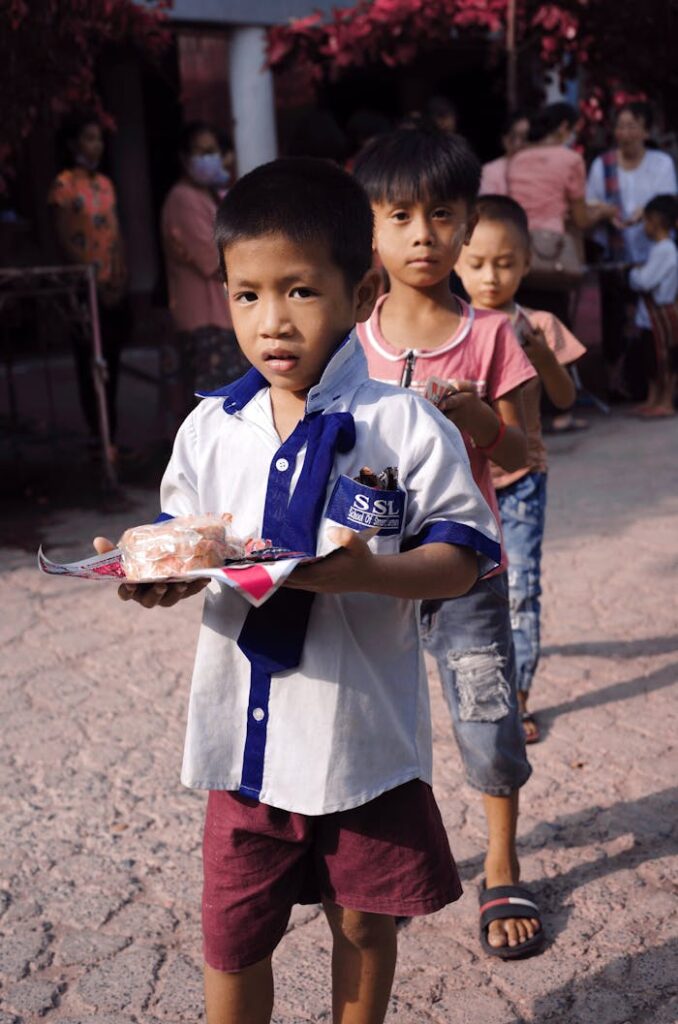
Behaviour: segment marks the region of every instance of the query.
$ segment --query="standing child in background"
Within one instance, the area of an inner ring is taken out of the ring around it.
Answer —
[[[535,375],[506,316],[472,308],[450,292],[449,280],[462,248],[470,239],[475,221],[474,207],[480,180],[480,164],[462,137],[411,128],[375,140],[357,159],[354,172],[369,194],[375,215],[375,248],[390,278],[390,291],[380,299],[371,318],[358,329],[373,377],[424,392],[441,381],[444,393],[438,406],[463,434],[475,482],[499,519],[491,476],[490,457],[512,473],[528,460],[520,388]],[[519,886],[520,872],[515,843],[520,789],[531,773],[516,699],[515,659],[509,613],[505,551],[498,575],[479,581],[467,595],[426,610],[424,642],[435,656],[469,784],[482,791],[489,832],[481,901],[480,934],[483,948],[490,954],[511,959],[537,950],[543,942],[538,910],[528,890]]]
[[[561,410],[573,405],[577,392],[565,366],[580,357],[586,349],[552,313],[522,309],[513,299],[530,265],[530,237],[526,213],[514,199],[501,195],[488,195],[480,198],[477,205],[478,221],[469,246],[464,249],[456,267],[474,307],[502,312],[508,315],[538,376],[525,385],[523,393],[528,441],[528,460],[526,466],[510,473],[496,463],[493,467],[493,479],[497,491],[504,541],[509,561],[508,579],[514,644],[516,650],[518,699],[527,742],[538,742],[539,725],[528,709],[529,691],[538,665],[540,650],[540,594],[541,556],[546,504],[547,454],[542,436],[540,410],[542,386],[551,402]]]
[[[636,326],[640,328],[648,382],[648,393],[646,401],[634,411],[638,416],[645,419],[668,417],[675,414],[673,402],[676,374],[678,370],[678,254],[673,238],[678,208],[676,198],[672,195],[655,196],[645,207],[643,214],[643,228],[652,245],[646,261],[632,268],[629,275],[630,288],[644,294],[637,307]]]
[[[380,277],[371,267],[373,223],[369,201],[355,179],[325,160],[287,159],[260,166],[236,182],[219,208],[216,225],[220,262],[237,339],[252,367],[245,376],[204,397],[181,426],[161,488],[163,517],[232,511],[234,535],[270,538],[274,545],[328,556],[297,568],[266,604],[254,609],[233,589],[209,584],[190,697],[182,782],[209,791],[204,839],[203,923],[207,1024],[269,1024],[273,1006],[272,955],[285,932],[293,904],[322,902],[332,934],[332,1019],[343,1024],[381,1024],[387,1012],[396,959],[396,917],[431,913],[460,897],[461,888],[431,784],[432,754],[430,712],[415,600],[461,595],[499,562],[498,528],[472,479],[460,435],[430,404],[417,396],[372,381],[353,324],[371,315]],[[198,584],[122,585],[121,596],[147,607],[172,605],[202,588]]]

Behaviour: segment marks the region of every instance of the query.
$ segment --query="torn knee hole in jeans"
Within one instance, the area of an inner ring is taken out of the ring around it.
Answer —
[[[506,659],[500,654],[496,643],[485,647],[472,648],[465,651],[449,651],[447,657],[448,667],[454,671],[457,691],[459,699],[459,713],[461,721],[478,721],[495,722],[505,717],[509,709],[510,687],[503,671]]]

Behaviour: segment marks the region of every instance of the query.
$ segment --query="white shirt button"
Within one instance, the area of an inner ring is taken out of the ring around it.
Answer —
[[[289,461],[285,458],[279,458],[275,464],[275,468],[280,472],[284,472],[288,470],[289,466]]]
[[[259,722],[263,721],[264,717],[265,717],[265,713],[263,709],[258,707],[252,710],[252,715],[255,721]]]

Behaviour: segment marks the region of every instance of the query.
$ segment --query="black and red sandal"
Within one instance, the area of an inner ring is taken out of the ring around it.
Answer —
[[[539,908],[535,902],[529,890],[517,885],[507,885],[488,888],[482,887],[480,894],[480,939],[483,949],[487,955],[498,957],[504,960],[526,958],[540,951],[544,942],[544,935]],[[491,945],[488,940],[489,925],[496,920],[510,919],[517,918],[537,919],[540,925],[539,929],[533,936],[517,946],[506,946],[496,947]]]

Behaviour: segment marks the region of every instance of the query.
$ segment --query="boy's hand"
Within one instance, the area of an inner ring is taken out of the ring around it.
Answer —
[[[184,582],[147,584],[127,583],[121,584],[118,589],[118,595],[121,600],[126,601],[133,600],[147,608],[152,608],[156,606],[171,607],[183,599],[198,593],[208,585],[210,579],[198,579]],[[115,545],[108,538],[98,537],[94,539],[93,545],[98,554],[103,554],[114,549]]]
[[[328,532],[329,537],[338,544],[339,548],[317,562],[299,565],[283,583],[284,587],[309,591],[315,593],[335,593],[362,592],[373,581],[374,571],[374,557],[366,542],[359,533],[343,527],[335,527]]]
[[[485,404],[478,396],[476,385],[472,381],[460,380],[456,382],[456,392],[442,398],[438,405],[438,409],[442,412],[461,430],[473,434],[479,415],[483,413],[483,408],[487,408]]]
[[[535,327],[530,330],[524,329],[521,334],[524,343],[523,348],[526,355],[535,368],[540,371],[551,364],[555,358],[553,352],[547,342],[545,334],[542,328]]]

